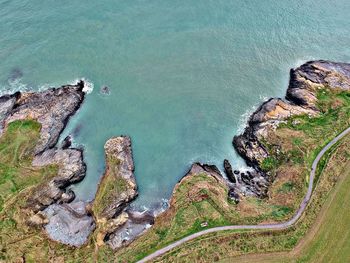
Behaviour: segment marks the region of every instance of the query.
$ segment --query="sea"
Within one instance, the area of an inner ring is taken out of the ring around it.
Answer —
[[[233,136],[243,131],[248,116],[263,101],[270,97],[283,97],[288,86],[289,70],[309,60],[321,59],[350,62],[350,0],[344,0],[239,0],[84,0],[0,0],[0,94],[10,93],[16,90],[41,90],[62,85],[84,79],[88,84],[86,100],[79,111],[72,117],[61,138],[69,134],[73,136],[75,146],[84,148],[84,156],[87,167],[87,175],[83,181],[73,187],[79,200],[92,200],[105,167],[103,145],[111,136],[126,135],[131,136],[139,195],[133,206],[149,209],[156,207],[169,200],[174,186],[186,173],[194,161],[217,165],[223,171],[223,159],[229,159],[235,169],[245,167],[243,160],[236,154],[232,145]]]

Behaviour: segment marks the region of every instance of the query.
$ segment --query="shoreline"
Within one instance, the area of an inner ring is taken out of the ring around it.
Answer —
[[[105,145],[106,167],[104,175],[101,179],[94,200],[88,204],[83,202],[77,202],[73,191],[66,190],[69,186],[82,180],[86,172],[86,166],[83,159],[83,149],[72,148],[70,137],[65,138],[59,146],[59,140],[71,116],[79,110],[85,97],[83,80],[76,85],[68,85],[39,92],[18,93],[0,97],[0,134],[2,125],[5,131],[9,123],[30,118],[41,123],[40,139],[35,148],[33,165],[39,167],[55,164],[59,166],[58,176],[44,185],[43,189],[37,189],[28,200],[28,208],[32,212],[29,221],[32,226],[45,228],[51,239],[77,247],[84,247],[91,241],[92,235],[100,235],[98,246],[106,245],[113,241],[111,246],[114,250],[128,245],[137,238],[147,235],[147,231],[153,223],[158,221],[171,212],[172,206],[177,202],[174,198],[176,192],[182,183],[197,174],[205,174],[214,179],[228,191],[224,197],[238,205],[242,197],[249,196],[265,199],[274,180],[273,168],[274,163],[266,163],[274,156],[265,141],[274,133],[279,125],[296,116],[305,116],[314,117],[320,115],[316,93],[320,86],[350,91],[350,64],[319,60],[308,62],[290,71],[290,80],[285,99],[271,98],[264,102],[250,115],[247,125],[242,134],[234,136],[233,145],[238,154],[244,159],[247,165],[247,170],[237,170],[226,160],[224,166],[227,180],[215,165],[194,163],[189,170],[174,187],[168,209],[156,215],[154,211],[134,211],[131,206],[137,195],[133,161],[130,138],[123,136],[114,138],[121,141],[113,144],[115,148],[111,153],[117,149],[118,154],[111,159]],[[110,202],[111,212],[103,215],[96,212],[94,206],[101,205],[106,208],[108,203],[96,201],[102,193],[100,185],[107,180],[111,180],[111,190],[120,178],[126,179],[132,190],[124,188],[124,181],[116,197],[114,190],[106,192],[107,196],[111,196]],[[289,220],[293,225],[305,207],[299,209],[296,215]],[[309,189],[303,204],[308,202],[307,196],[311,195]],[[116,168],[115,173],[111,169],[111,160]],[[287,223],[277,223],[277,228]],[[218,227],[223,230],[232,228]],[[55,225],[61,227],[59,232]],[[264,226],[271,227],[272,223]]]

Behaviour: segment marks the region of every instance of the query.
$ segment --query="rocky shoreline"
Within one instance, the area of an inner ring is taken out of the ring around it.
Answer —
[[[317,91],[320,86],[326,86],[332,89],[339,89],[350,90],[350,64],[344,63],[338,63],[322,60],[308,62],[295,69],[290,69],[290,79],[285,98],[272,98],[263,103],[250,117],[247,126],[242,134],[234,137],[233,142],[233,146],[240,155],[252,169],[249,175],[249,180],[244,180],[245,176],[241,176],[242,183],[234,186],[238,192],[255,195],[261,197],[265,197],[269,186],[273,179],[270,173],[263,170],[262,167],[263,162],[269,157],[269,152],[264,143],[265,139],[283,122],[287,119],[299,115],[304,115],[315,116],[319,114],[317,107]]]
[[[29,226],[44,229],[48,237],[52,240],[75,247],[79,247],[87,243],[95,230],[99,245],[106,244],[115,249],[129,243],[149,227],[154,221],[153,214],[134,211],[128,206],[137,196],[137,187],[134,175],[134,166],[130,138],[126,136],[114,137],[108,140],[105,145],[106,165],[106,171],[100,183],[96,197],[93,202],[75,201],[75,193],[67,187],[84,179],[86,172],[86,166],[83,159],[83,150],[71,147],[71,135],[64,139],[60,146],[56,144],[70,117],[75,114],[82,104],[85,94],[83,90],[85,83],[81,81],[75,85],[68,85],[57,88],[53,88],[40,92],[18,92],[0,97],[0,137],[6,129],[9,123],[20,120],[36,120],[41,126],[39,140],[34,149],[32,167],[58,166],[57,175],[49,180],[41,183],[32,189],[24,207],[25,213],[28,217],[26,222]],[[111,189],[101,187],[106,181],[110,180]],[[100,195],[106,196],[99,201]],[[97,206],[103,207],[99,212]]]
[[[37,167],[52,165],[58,165],[57,176],[41,184],[32,191],[25,208],[29,212],[28,225],[43,228],[52,240],[76,247],[86,244],[94,232],[98,247],[106,244],[115,249],[127,245],[140,235],[154,223],[154,215],[148,212],[142,213],[132,210],[130,204],[137,196],[137,187],[134,175],[134,165],[131,146],[131,139],[127,136],[112,137],[105,143],[106,171],[99,185],[95,200],[91,203],[77,202],[73,191],[66,190],[68,186],[83,179],[86,172],[86,166],[83,160],[83,150],[71,148],[71,138],[67,137],[61,145],[57,146],[58,140],[69,119],[80,107],[84,99],[84,82],[80,80],[78,84],[49,89],[42,92],[20,92],[0,97],[0,137],[10,122],[18,120],[32,119],[41,123],[40,138],[35,148],[32,166]],[[293,116],[302,115],[317,116],[317,93],[319,86],[326,86],[330,88],[350,90],[350,64],[325,61],[310,61],[297,68],[290,71],[290,81],[285,98],[272,98],[263,103],[251,116],[243,134],[233,137],[233,146],[250,168],[245,171],[235,170],[228,160],[224,160],[224,168],[227,178],[223,177],[218,168],[213,165],[194,163],[185,177],[203,174],[214,177],[218,183],[227,185],[229,199],[237,204],[242,195],[250,195],[262,198],[266,197],[271,183],[274,179],[271,173],[264,169],[264,161],[270,157],[265,140],[281,123]]]
[[[295,69],[290,69],[290,79],[285,98],[271,98],[261,104],[258,108],[250,117],[244,132],[240,135],[234,136],[233,141],[233,146],[237,152],[246,162],[248,169],[243,171],[233,168],[227,159],[223,160],[223,165],[227,180],[219,180],[229,186],[228,198],[238,204],[241,195],[245,196],[248,195],[264,198],[267,196],[269,187],[274,179],[271,173],[263,169],[263,162],[270,157],[269,152],[264,143],[269,135],[274,132],[277,127],[287,119],[299,115],[317,116],[319,112],[317,108],[317,91],[320,86],[326,86],[332,89],[339,89],[350,90],[350,64],[319,60],[317,61],[310,61]],[[196,163],[191,166],[189,171],[185,176],[197,174],[202,172],[214,177],[223,177],[218,168],[214,165]],[[200,171],[195,173],[193,169]]]
[[[70,117],[78,110],[84,99],[85,95],[83,91],[84,85],[84,81],[77,84],[64,86],[58,89],[52,88],[42,92],[18,92],[12,95],[5,95],[0,98],[0,136],[9,123],[18,120],[32,119],[37,121],[41,124],[40,137],[39,141],[35,147],[34,154],[33,166],[45,166],[51,164],[57,164],[59,168],[57,176],[42,185],[33,191],[31,198],[27,201],[27,208],[31,210],[35,213],[44,209],[51,204],[58,201],[62,198],[67,199],[67,194],[64,189],[69,185],[80,181],[84,178],[86,167],[83,161],[83,154],[80,149],[68,148],[56,148],[55,146]]]

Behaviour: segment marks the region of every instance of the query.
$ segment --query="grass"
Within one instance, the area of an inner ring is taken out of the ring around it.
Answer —
[[[115,196],[117,196],[128,189],[128,181],[118,175],[118,168],[120,163],[118,159],[112,158],[111,156],[107,156],[106,161],[107,159],[107,170],[105,175],[101,181],[99,185],[98,189],[93,206],[93,211],[96,218],[103,218],[103,211],[107,204],[110,204],[114,200]]]
[[[57,174],[58,167],[53,165],[38,168],[31,165],[33,157],[33,151],[36,143],[39,139],[41,127],[39,123],[33,120],[23,120],[10,123],[4,133],[0,138],[0,262],[63,262],[93,262],[94,248],[94,237],[92,237],[87,245],[80,249],[76,249],[48,240],[41,229],[30,227],[25,222],[31,214],[25,207],[27,198],[35,188],[50,179]],[[103,247],[99,249],[96,259],[105,262],[107,258],[112,258],[111,250],[107,247]]]
[[[32,153],[39,138],[41,126],[38,122],[31,120],[25,120],[23,121],[15,121],[9,124],[7,129],[0,139],[0,231],[1,235],[0,242],[0,259],[4,260],[9,258],[7,255],[11,255],[15,252],[11,247],[12,244],[17,245],[17,240],[24,240],[28,237],[36,233],[36,230],[31,229],[26,226],[25,221],[29,213],[24,209],[27,198],[35,187],[40,187],[40,184],[52,178],[57,173],[58,167],[53,165],[39,168],[31,166],[33,157]]]

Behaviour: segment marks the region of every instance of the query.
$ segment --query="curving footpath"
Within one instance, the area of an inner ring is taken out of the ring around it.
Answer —
[[[143,263],[156,258],[188,241],[192,240],[203,235],[215,232],[229,230],[247,230],[251,229],[256,230],[281,229],[287,228],[294,224],[301,216],[309,202],[311,198],[315,176],[317,166],[320,160],[327,151],[335,144],[346,135],[350,132],[350,127],[349,127],[341,133],[326,145],[319,153],[313,162],[310,174],[310,179],[307,192],[297,211],[291,219],[287,221],[282,223],[272,224],[248,225],[234,225],[228,226],[216,227],[198,232],[188,236],[173,243],[163,248],[158,250],[142,259],[137,263]]]

